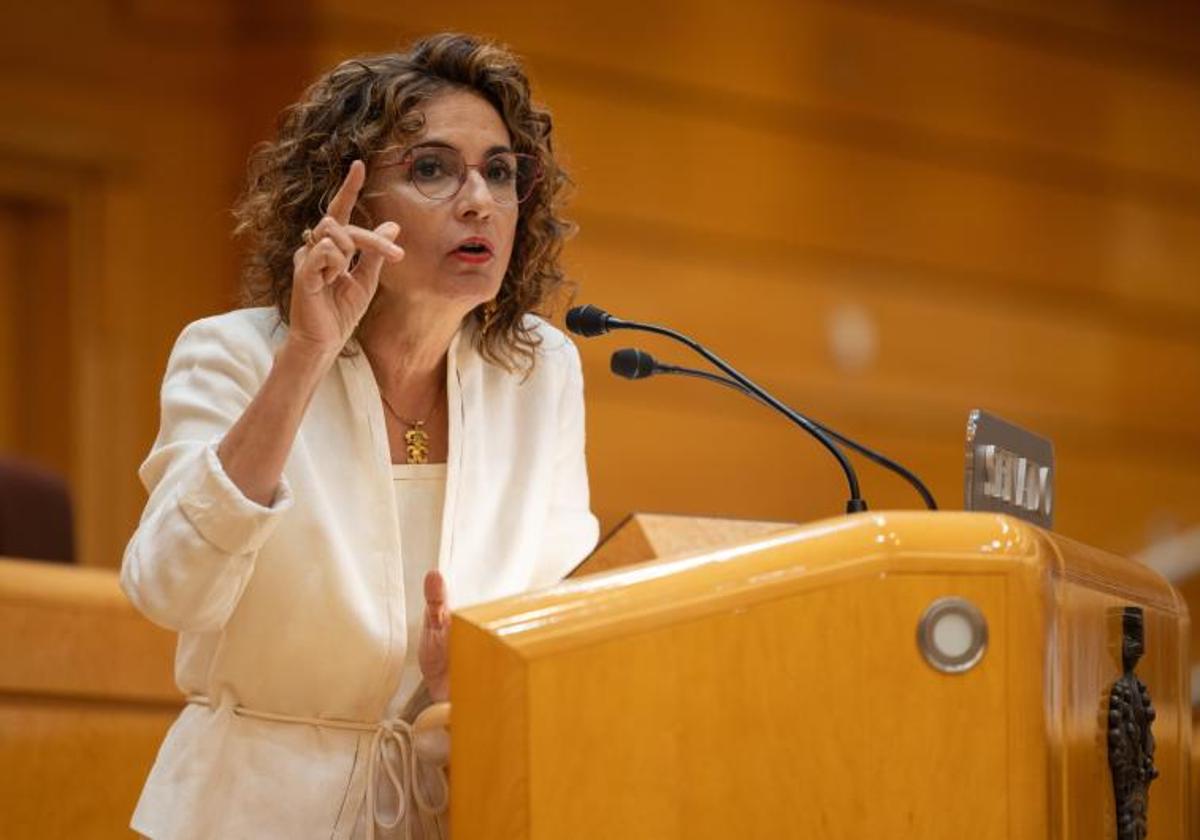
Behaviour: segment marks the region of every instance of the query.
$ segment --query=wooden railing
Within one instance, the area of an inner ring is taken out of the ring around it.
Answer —
[[[138,614],[120,592],[115,571],[53,565],[24,560],[0,559],[0,811],[4,837],[129,838],[128,821],[160,741],[183,703],[171,677],[175,635],[153,625]]]

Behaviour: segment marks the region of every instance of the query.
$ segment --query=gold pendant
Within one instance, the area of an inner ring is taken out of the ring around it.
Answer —
[[[405,432],[404,437],[406,445],[406,455],[408,463],[419,464],[425,464],[428,460],[429,439],[427,434],[422,427],[423,423],[418,423],[411,429]]]

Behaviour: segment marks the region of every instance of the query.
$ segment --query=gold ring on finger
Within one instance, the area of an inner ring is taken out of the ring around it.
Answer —
[[[310,247],[313,245],[313,233],[311,229],[305,228],[302,232],[301,237],[304,244]]]

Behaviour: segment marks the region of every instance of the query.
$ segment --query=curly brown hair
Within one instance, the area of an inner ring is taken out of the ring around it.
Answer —
[[[236,234],[249,238],[249,251],[243,274],[244,300],[249,305],[275,305],[284,323],[288,321],[292,283],[293,252],[305,228],[315,227],[355,158],[366,160],[421,130],[423,119],[417,107],[434,96],[453,88],[478,93],[496,109],[510,133],[515,151],[537,156],[542,174],[530,197],[520,205],[512,255],[491,315],[478,306],[473,316],[482,328],[476,331],[479,353],[509,370],[533,365],[539,338],[524,315],[540,311],[567,287],[559,257],[566,239],[575,232],[575,225],[558,215],[571,180],[553,155],[551,114],[532,101],[529,82],[518,58],[505,46],[465,34],[441,33],[415,41],[406,52],[346,60],[309,87],[300,101],[283,111],[276,140],[259,145],[250,157],[247,189],[235,207]],[[361,197],[352,217],[353,223],[372,226]]]

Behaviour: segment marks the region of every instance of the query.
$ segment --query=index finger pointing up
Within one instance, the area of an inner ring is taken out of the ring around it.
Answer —
[[[327,213],[339,223],[344,225],[349,223],[352,211],[365,181],[365,164],[360,160],[353,161],[345,178],[328,206]]]

